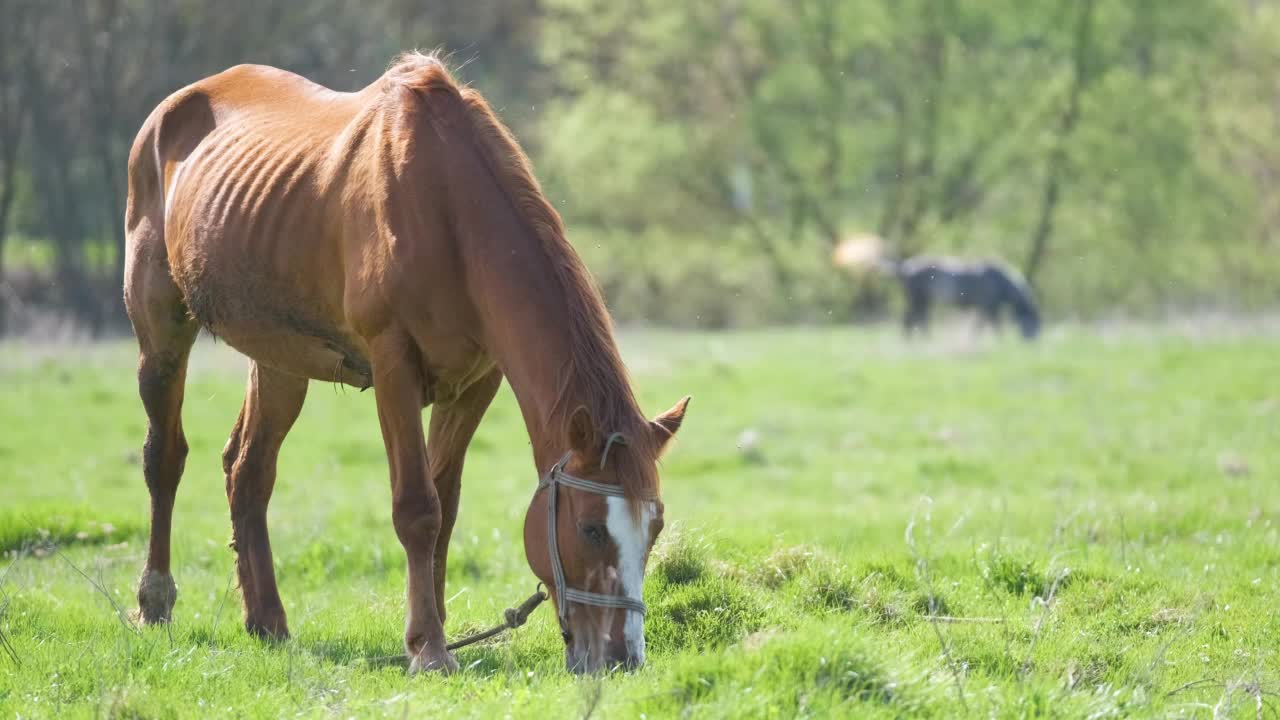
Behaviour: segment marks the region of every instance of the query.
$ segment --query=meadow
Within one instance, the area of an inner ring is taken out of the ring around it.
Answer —
[[[315,382],[282,454],[270,517],[277,572],[294,639],[272,646],[245,635],[234,583],[220,453],[242,400],[245,361],[222,344],[202,339],[193,356],[184,414],[190,449],[174,522],[175,621],[166,628],[137,628],[128,619],[145,548],[147,498],[139,461],[145,421],[134,387],[132,342],[0,346],[0,717],[791,717],[1274,717],[1280,700],[1280,325],[1265,321],[1206,323],[1053,327],[1037,345],[944,329],[926,341],[906,342],[892,329],[804,328],[716,333],[624,331],[620,338],[643,405],[655,414],[686,393],[694,395],[679,441],[662,465],[667,523],[647,575],[649,663],[639,672],[577,679],[564,672],[562,646],[548,605],[519,630],[457,654],[463,670],[452,677],[407,677],[402,653],[404,558],[391,525],[387,470],[371,395]],[[452,637],[490,624],[534,589],[521,546],[521,522],[536,479],[519,413],[505,387],[471,446],[449,568],[447,633]]]

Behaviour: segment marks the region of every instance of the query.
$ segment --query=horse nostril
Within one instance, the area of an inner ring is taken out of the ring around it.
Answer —
[[[567,630],[562,630],[562,638],[565,643],[568,644],[572,641],[572,634]]]

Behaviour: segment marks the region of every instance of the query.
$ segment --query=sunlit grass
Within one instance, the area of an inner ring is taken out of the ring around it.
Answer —
[[[402,652],[404,562],[390,520],[388,480],[371,395],[313,383],[302,418],[286,442],[270,518],[278,576],[294,639],[278,646],[250,639],[241,628],[219,454],[244,392],[243,362],[226,348],[202,341],[193,361],[184,417],[191,450],[175,516],[176,620],[169,628],[134,628],[115,611],[130,608],[145,545],[147,498],[138,460],[145,420],[134,390],[132,348],[126,343],[89,347],[0,345],[0,629],[17,658],[0,649],[0,717],[376,716],[640,716],[1207,716],[1270,713],[1280,689],[1280,483],[1280,337],[1267,333],[1053,331],[1039,345],[948,337],[908,345],[889,332],[801,329],[723,334],[626,332],[623,345],[645,408],[655,414],[688,392],[695,396],[681,438],[663,466],[668,525],[647,578],[649,663],[641,672],[599,680],[568,677],[552,612],[542,609],[524,629],[457,655],[464,672],[449,678],[407,677]],[[519,412],[504,389],[471,448],[449,568],[449,635],[489,625],[534,588],[520,547],[523,513],[536,481]]]

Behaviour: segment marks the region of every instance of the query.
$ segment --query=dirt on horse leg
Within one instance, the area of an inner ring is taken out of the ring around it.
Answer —
[[[308,380],[255,364],[251,365],[247,392],[238,421],[224,450],[223,461],[233,529],[233,544],[237,557],[237,569],[244,602],[246,630],[254,635],[274,639],[286,639],[289,634],[286,617],[277,587],[267,524],[267,508],[276,480],[276,463],[281,444],[301,411],[306,393]]]

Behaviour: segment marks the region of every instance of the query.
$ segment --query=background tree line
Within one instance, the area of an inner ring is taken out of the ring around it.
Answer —
[[[1052,316],[1152,311],[1193,306],[1267,307],[1280,298],[1280,4],[1271,0],[818,0],[496,0],[492,2],[208,0],[0,0],[0,322],[21,331],[40,309],[65,313],[95,332],[125,327],[120,300],[126,157],[135,132],[159,99],[189,82],[241,62],[263,62],[293,70],[338,90],[366,85],[402,49],[442,47],[462,77],[482,90],[532,153],[541,179],[622,320],[706,326],[768,322],[839,321],[881,313],[889,295],[883,279],[834,268],[829,255],[839,239],[857,231],[877,234],[895,256],[924,251],[1003,256],[1029,276]]]

